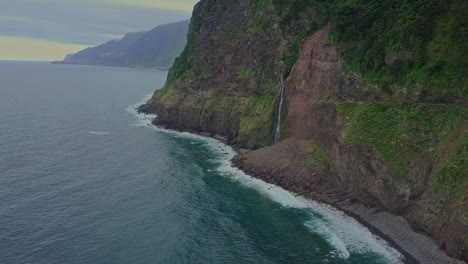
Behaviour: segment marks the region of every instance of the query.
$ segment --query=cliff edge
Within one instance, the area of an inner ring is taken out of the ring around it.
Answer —
[[[200,132],[224,136],[232,146],[256,150],[237,158],[236,164],[253,175],[300,194],[332,203],[343,209],[360,206],[379,212],[385,211],[404,218],[415,230],[429,235],[451,256],[468,260],[468,175],[467,70],[467,23],[464,17],[468,8],[464,1],[339,1],[299,0],[291,1],[269,0],[202,0],[195,7],[185,49],[169,72],[167,83],[139,111],[158,114],[155,124],[173,129]]]

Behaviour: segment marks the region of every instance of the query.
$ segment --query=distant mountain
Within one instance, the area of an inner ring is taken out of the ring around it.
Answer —
[[[127,34],[119,40],[112,40],[98,46],[85,49],[74,54],[70,54],[65,57],[63,61],[53,62],[57,64],[75,64],[88,65],[117,66],[147,68],[152,68],[167,69],[171,67],[176,57],[180,55],[186,43],[186,38],[190,20],[174,23],[161,25],[149,31],[136,32]]]

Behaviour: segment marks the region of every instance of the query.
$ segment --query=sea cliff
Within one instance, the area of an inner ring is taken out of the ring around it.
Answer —
[[[379,212],[384,211],[403,218],[416,230],[432,237],[441,249],[451,256],[468,260],[468,178],[467,167],[468,131],[467,82],[466,18],[467,5],[462,1],[349,1],[301,0],[291,1],[269,0],[202,0],[195,6],[185,49],[169,72],[167,83],[139,111],[158,114],[155,124],[173,129],[207,133],[226,137],[229,144],[252,151],[235,159],[238,166],[253,175],[297,193],[349,208],[355,205]],[[280,143],[274,140],[277,128],[281,133]]]
[[[103,44],[85,49],[76,53],[67,55],[63,61],[58,61],[52,63],[56,64],[94,65],[103,66],[130,67],[137,68],[152,68],[166,70],[171,67],[176,57],[180,55],[185,45],[189,21],[185,20],[180,22],[160,25],[148,31],[144,31],[125,34],[121,39],[109,41]]]

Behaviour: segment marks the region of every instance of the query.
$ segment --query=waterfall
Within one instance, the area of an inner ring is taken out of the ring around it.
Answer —
[[[283,84],[281,88],[280,97],[279,104],[278,102],[278,107],[276,111],[276,118],[274,130],[274,138],[273,142],[274,144],[279,142],[281,134],[281,118],[282,108],[284,100],[284,94],[285,84],[283,81]]]

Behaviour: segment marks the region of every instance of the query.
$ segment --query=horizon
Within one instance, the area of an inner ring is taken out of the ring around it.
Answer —
[[[190,18],[192,9],[198,0],[70,0],[65,3],[60,0],[44,0],[39,3],[33,0],[5,0],[2,6],[7,7],[0,10],[0,61],[39,62],[48,62],[62,60],[66,55],[75,53],[86,48],[95,46],[111,40],[119,39],[129,33],[149,30],[160,25],[182,21]]]

